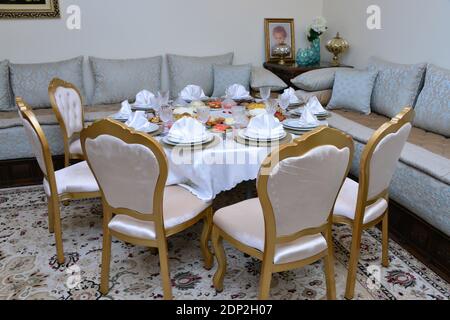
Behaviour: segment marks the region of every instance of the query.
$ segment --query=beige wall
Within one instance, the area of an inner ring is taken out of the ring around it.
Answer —
[[[78,4],[82,11],[82,29],[78,31],[69,31],[65,25],[65,13],[62,20],[48,20],[10,21],[0,20],[0,60],[6,58],[13,62],[41,62],[68,58],[80,55],[91,55],[108,58],[145,57],[169,53],[192,55],[212,55],[233,51],[235,55],[235,63],[252,63],[259,66],[264,60],[264,18],[294,18],[296,25],[296,43],[305,45],[305,30],[312,18],[322,13],[322,0],[228,0],[224,1],[210,0],[60,0],[63,13],[70,4]]]
[[[404,63],[430,62],[446,68],[450,68],[450,0],[324,0],[324,16],[329,20],[330,31],[324,36],[324,40],[332,38],[337,30],[351,43],[351,49],[345,57],[343,62],[361,67],[366,66],[367,59],[372,55],[392,61]],[[366,11],[368,6],[374,4],[381,6],[382,30],[369,31],[366,25],[367,16]],[[330,59],[329,52],[323,51],[323,58]]]

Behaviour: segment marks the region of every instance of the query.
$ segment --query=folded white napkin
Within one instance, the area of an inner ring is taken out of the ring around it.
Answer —
[[[201,100],[207,98],[203,91],[201,87],[194,85],[188,85],[180,92],[179,97],[184,100],[186,101],[190,101]]]
[[[208,137],[208,133],[205,127],[197,120],[191,117],[184,117],[174,123],[171,128],[168,135],[168,139],[174,142],[183,143],[193,143],[205,141]]]
[[[245,134],[249,137],[257,139],[273,139],[281,137],[284,133],[283,127],[278,119],[273,116],[266,113],[263,113],[251,119],[247,128]]]
[[[311,111],[309,108],[305,107],[302,113],[300,120],[299,118],[300,126],[305,127],[319,126],[320,123],[316,117]]]
[[[149,128],[151,125],[147,118],[145,114],[145,111],[137,111],[133,113],[132,113],[125,125],[139,131],[145,131],[145,129]]]
[[[116,113],[112,115],[111,114],[111,118],[116,119],[121,119],[119,120],[125,119],[123,120],[128,120],[132,113],[131,106],[127,99],[124,101],[123,101],[121,105],[121,109]]]
[[[250,96],[249,90],[248,92],[245,87],[239,84],[234,84],[232,85],[226,89],[226,96],[227,98],[236,100],[249,98]]]
[[[318,115],[326,113],[326,111],[321,104],[316,96],[312,96],[309,100],[305,108],[309,109],[314,115]]]
[[[142,108],[150,108],[152,107],[154,103],[155,95],[151,92],[147,90],[141,90],[136,96],[136,100],[134,104],[134,106]]]
[[[300,103],[300,99],[296,96],[295,91],[293,88],[287,88],[289,89],[285,89],[282,95],[284,97],[289,97],[290,104],[298,104]]]

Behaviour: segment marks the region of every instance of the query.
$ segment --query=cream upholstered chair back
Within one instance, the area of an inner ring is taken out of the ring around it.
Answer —
[[[338,130],[327,128],[321,128],[296,140],[291,144],[282,147],[270,155],[263,164],[262,169],[267,169],[267,175],[260,174],[258,181],[258,192],[264,212],[267,232],[271,233],[270,226],[274,224],[275,228],[272,235],[278,238],[291,236],[305,230],[321,228],[328,223],[339,191],[348,173],[353,153],[353,143],[351,138]]]
[[[125,209],[135,213],[149,215],[162,213],[162,205],[163,193],[167,177],[167,160],[164,152],[157,142],[147,135],[137,132],[114,120],[106,119],[94,123],[81,132],[81,143],[89,165],[100,187],[104,199],[112,209]]]
[[[21,119],[27,136],[40,168],[43,174],[48,181],[55,180],[54,175],[54,170],[53,163],[51,158],[51,154],[48,142],[42,129],[38,121],[30,107],[26,103],[22,98],[18,97],[16,99],[16,104],[18,108],[18,112]]]
[[[361,161],[361,171],[360,176],[362,177],[363,193],[367,192],[366,201],[375,200],[385,195],[387,192],[393,176],[403,149],[406,143],[412,128],[412,123],[414,116],[414,110],[411,108],[405,108],[402,112],[390,121],[381,127],[375,132],[364,150]]]
[[[59,123],[64,132],[66,138],[70,139],[76,134],[80,133],[84,126],[84,117],[81,94],[77,88],[73,85],[60,79],[54,78],[49,85],[49,95],[52,107]]]

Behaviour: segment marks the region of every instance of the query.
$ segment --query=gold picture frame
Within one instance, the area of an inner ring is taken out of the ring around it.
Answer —
[[[280,57],[272,56],[272,47],[278,43],[283,42],[291,47],[291,54],[287,56],[283,59],[288,63],[295,63],[295,53],[296,49],[295,44],[295,30],[294,19],[290,18],[266,18],[264,23],[265,25],[265,53],[267,62],[274,62],[276,63],[280,61]],[[276,35],[278,38],[273,37]]]
[[[59,0],[0,0],[0,19],[43,19],[60,18]]]

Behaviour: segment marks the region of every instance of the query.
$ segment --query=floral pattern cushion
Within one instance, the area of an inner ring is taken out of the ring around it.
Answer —
[[[9,81],[9,62],[6,60],[0,62],[0,111],[7,111],[14,110],[14,105],[11,100],[11,93]]]
[[[356,111],[365,114],[370,114],[371,112],[370,104],[371,96],[375,81],[377,76],[377,72],[357,70],[340,70],[336,71],[332,97],[327,109],[331,110],[336,109],[346,109]]]
[[[230,86],[234,84],[239,84],[243,86],[248,90],[250,85],[251,70],[252,68],[250,64],[245,65],[230,66],[226,65],[213,65],[214,75],[214,91],[212,95],[215,97],[221,97],[225,95],[226,89]]]
[[[137,93],[145,89],[156,93],[161,87],[162,56],[151,57],[152,58],[118,60],[94,58],[93,56],[89,58],[94,75],[95,83],[94,95],[92,105],[120,103],[125,100],[134,101]]]
[[[415,108],[416,114],[414,125],[423,129],[449,137],[450,137],[450,70],[443,69],[433,65],[428,66],[424,88],[420,94]]]
[[[416,101],[422,84],[426,68],[426,64],[422,63],[413,65],[408,65],[392,63],[375,58],[371,58],[368,67],[370,71],[378,72],[378,76],[373,91],[371,105],[372,111],[392,118],[400,112],[404,107],[409,106],[414,107]]]
[[[15,97],[21,97],[34,108],[46,108],[50,107],[50,102],[48,92],[48,87],[51,81],[55,78],[60,78],[75,85],[83,95],[83,78],[82,71],[83,57],[76,58],[59,62],[32,64],[10,64],[10,76],[12,89]]]
[[[176,98],[183,88],[189,85],[199,85],[207,96],[212,96],[214,87],[213,83],[214,79],[213,70],[213,65],[231,65],[233,61],[234,53],[228,53],[226,54],[217,56],[201,57],[182,56],[178,55],[168,54],[167,57],[169,73],[170,91],[172,98]]]

